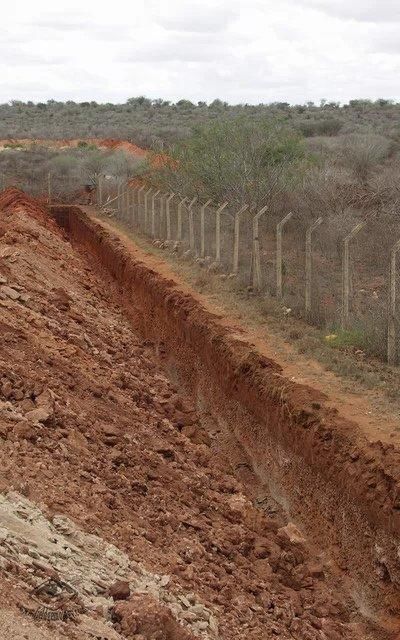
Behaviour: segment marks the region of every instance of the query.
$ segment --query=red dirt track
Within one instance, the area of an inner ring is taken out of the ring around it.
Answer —
[[[11,188],[0,195],[0,497],[12,488],[39,505],[46,515],[65,514],[86,531],[107,540],[150,571],[166,576],[166,600],[160,603],[152,592],[130,594],[115,605],[109,596],[89,614],[115,634],[106,638],[189,640],[194,638],[263,640],[267,638],[318,640],[399,638],[392,617],[399,612],[398,588],[400,581],[397,547],[400,530],[400,452],[390,445],[367,445],[356,425],[341,418],[338,411],[325,407],[322,394],[286,379],[279,365],[260,354],[247,340],[244,331],[205,309],[197,298],[155,268],[150,258],[77,207],[51,207],[52,220],[45,206]],[[11,613],[27,599],[37,569],[2,563],[2,531],[0,525],[0,596]],[[42,623],[47,637],[89,640],[78,620]]]
[[[105,139],[95,138],[67,139],[56,140],[42,139],[8,139],[0,140],[0,148],[4,148],[8,145],[20,145],[24,147],[28,147],[32,145],[58,149],[78,147],[80,143],[84,142],[89,145],[93,145],[101,148],[113,150],[122,150],[138,157],[143,157],[147,155],[147,152],[133,143],[127,141],[110,138]]]

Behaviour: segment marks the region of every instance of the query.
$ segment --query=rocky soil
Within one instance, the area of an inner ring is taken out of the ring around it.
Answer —
[[[193,638],[262,639],[271,637],[314,640],[366,637],[344,595],[336,588],[329,564],[314,550],[293,523],[280,521],[255,508],[238,480],[230,474],[224,459],[210,447],[210,437],[201,424],[193,404],[166,375],[162,367],[162,353],[140,337],[117,304],[111,281],[84,255],[79,255],[40,205],[13,191],[0,195],[0,591],[4,613],[14,620],[15,634],[26,624],[25,637],[51,638],[144,639],[188,640]]]

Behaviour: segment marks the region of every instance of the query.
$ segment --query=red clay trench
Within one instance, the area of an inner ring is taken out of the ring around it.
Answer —
[[[356,424],[342,418],[337,410],[327,407],[322,393],[287,379],[278,364],[266,358],[244,339],[240,338],[215,315],[206,310],[196,298],[181,290],[178,285],[149,266],[143,253],[126,245],[117,235],[76,207],[53,207],[52,212],[59,223],[66,228],[72,243],[86,253],[91,262],[108,271],[116,282],[127,313],[130,307],[141,310],[141,333],[158,344],[165,364],[196,399],[198,406],[204,408],[228,430],[246,452],[255,473],[295,521],[303,526],[319,545],[327,549],[338,566],[351,577],[353,598],[362,608],[385,609],[394,613],[400,582],[399,546],[400,524],[400,451],[393,446],[367,442]]]

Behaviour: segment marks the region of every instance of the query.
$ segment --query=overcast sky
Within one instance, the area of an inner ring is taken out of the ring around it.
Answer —
[[[151,98],[205,100],[210,101],[217,97],[232,103],[285,101],[296,103],[324,99],[344,101],[359,97],[400,99],[400,0],[84,0],[16,0],[3,3],[0,31],[0,102],[16,99],[43,101],[52,98],[62,100],[123,102],[131,96],[145,95]]]

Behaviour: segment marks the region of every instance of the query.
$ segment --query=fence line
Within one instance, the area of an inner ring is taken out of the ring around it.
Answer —
[[[267,210],[269,206],[264,206],[261,210],[256,213],[253,219],[253,243],[252,278],[253,286],[255,290],[261,290],[262,284],[262,279],[260,251],[259,230],[259,221],[261,217]]]
[[[234,227],[234,242],[233,253],[232,274],[236,275],[239,270],[239,260],[240,238],[240,220],[243,213],[248,210],[249,206],[244,204],[235,214]],[[212,203],[208,199],[207,204]]]
[[[343,278],[342,293],[342,313],[341,322],[342,328],[347,328],[349,324],[349,316],[350,284],[350,271],[349,267],[350,263],[350,241],[364,228],[367,223],[362,222],[357,224],[343,240],[343,267],[342,274]]]
[[[397,299],[399,239],[397,243],[392,227],[386,234],[385,221],[371,218],[349,228],[348,222],[341,234],[335,226],[335,219],[326,214],[322,223],[318,218],[306,226],[302,217],[295,225],[288,223],[294,215],[292,211],[279,219],[276,212],[267,212],[266,206],[256,212],[246,205],[240,207],[228,202],[216,205],[210,198],[205,201],[188,200],[184,195],[167,193],[142,185],[134,186],[120,179],[99,176],[96,193],[76,188],[76,184],[52,171],[43,175],[41,180],[26,184],[8,176],[2,176],[3,185],[19,186],[34,195],[45,196],[48,203],[57,202],[63,193],[81,197],[89,204],[96,195],[98,205],[111,215],[116,215],[124,225],[147,235],[157,245],[175,252],[184,259],[195,259],[203,268],[237,280],[249,293],[276,299],[277,308],[283,315],[294,314],[326,329],[326,339],[337,338],[352,349],[370,350],[393,366],[400,360],[400,326]],[[377,252],[376,237],[383,238]]]
[[[312,235],[313,231],[317,229],[323,221],[323,217],[319,217],[306,231],[305,256],[305,307],[306,317],[309,321],[311,317],[312,284]]]
[[[208,206],[212,203],[212,199],[208,199],[200,208],[200,256],[203,260],[205,257],[205,212]]]
[[[269,293],[276,296],[277,300],[284,302],[286,297],[283,234],[285,226],[294,215],[291,211],[275,224],[275,267],[270,266],[269,253],[264,233],[260,231],[260,223],[269,208],[265,206],[254,214],[246,204],[236,210],[227,202],[214,206],[211,198],[201,203],[173,193],[165,193],[149,188],[117,184],[117,192],[115,196],[106,200],[104,194],[104,184],[99,180],[97,199],[99,205],[108,208],[112,203],[119,219],[130,226],[141,230],[155,242],[212,266],[213,270],[224,272],[247,281],[253,291],[262,293],[271,279],[276,283]],[[387,361],[391,364],[396,364],[399,351],[398,344],[399,339],[396,316],[396,304],[397,256],[400,246],[400,239],[390,250],[388,260],[389,265],[387,283],[388,299],[386,313]],[[303,279],[303,312],[306,319],[312,323],[314,310],[320,303],[321,292],[316,291],[313,280],[314,232],[323,224],[323,218],[319,217],[305,230],[304,260],[303,275],[296,273],[298,277]],[[368,222],[363,221],[354,226],[342,240],[341,285],[339,316],[341,328],[345,330],[351,327],[350,311],[352,298],[351,285],[351,243]]]
[[[283,229],[286,224],[293,216],[293,212],[289,212],[276,226],[276,295],[278,299],[283,299],[283,265],[282,242],[282,237]]]
[[[400,357],[400,327],[397,304],[398,258],[400,242],[386,240],[378,250],[375,271],[368,256],[377,250],[373,243],[373,219],[362,222],[343,232],[334,244],[329,234],[330,216],[325,216],[323,223],[318,223],[319,218],[306,228],[300,218],[298,226],[290,225],[290,236],[285,227],[295,213],[290,212],[280,220],[265,208],[257,212],[246,205],[239,207],[227,202],[217,205],[209,198],[205,202],[191,201],[179,194],[163,193],[143,185],[133,186],[121,179],[98,176],[96,197],[98,205],[128,226],[150,236],[153,241],[186,257],[195,259],[206,268],[235,278],[251,291],[263,296],[275,297],[283,313],[296,313],[310,322],[327,328],[328,338],[343,332],[361,331],[369,339],[375,333],[379,342],[376,351],[391,364],[396,364]],[[94,198],[90,191],[83,192],[80,178],[69,181],[51,170],[33,183],[25,183],[14,176],[0,176],[3,186],[17,186],[31,193],[45,198],[50,204],[59,200],[62,194],[80,195],[89,204]],[[380,280],[377,291],[371,291],[374,286],[368,281]],[[366,227],[370,234],[361,233]],[[321,224],[321,232],[314,233]],[[370,253],[366,254],[368,244]]]
[[[396,288],[397,254],[400,249],[400,240],[395,243],[390,252],[389,271],[389,302],[388,325],[387,362],[392,365],[396,363],[397,350],[396,347]]]
[[[216,246],[215,253],[215,262],[219,265],[221,261],[221,214],[226,207],[228,206],[229,202],[225,202],[220,205],[215,213],[215,248]]]

